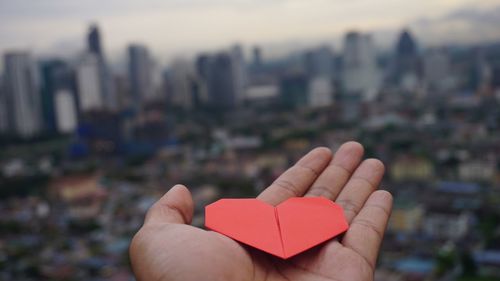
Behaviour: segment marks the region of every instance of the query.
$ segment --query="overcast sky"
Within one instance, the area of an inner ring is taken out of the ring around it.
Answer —
[[[500,0],[274,0],[144,0],[140,1],[122,0],[0,0],[0,52],[10,49],[28,49],[37,53],[54,52],[76,52],[82,49],[88,24],[92,22],[98,22],[104,38],[104,45],[108,53],[122,52],[129,42],[142,42],[149,46],[157,56],[164,58],[205,49],[211,50],[239,42],[245,45],[261,44],[270,45],[282,42],[325,42],[338,38],[348,30],[377,31],[380,35],[379,44],[392,44],[386,35],[405,26],[411,27],[424,44],[438,44],[444,41],[469,42],[500,39]]]

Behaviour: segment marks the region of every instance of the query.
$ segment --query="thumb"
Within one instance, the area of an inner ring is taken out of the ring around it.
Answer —
[[[190,224],[193,216],[194,206],[190,191],[183,185],[175,185],[152,206],[148,211],[146,215],[145,224],[167,223],[186,224]]]

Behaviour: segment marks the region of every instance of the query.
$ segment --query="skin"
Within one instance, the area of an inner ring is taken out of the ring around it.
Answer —
[[[328,148],[317,148],[308,153],[260,194],[257,198],[275,206],[290,197],[301,196],[321,196],[331,199],[343,207],[346,218],[351,226],[345,234],[287,260],[283,260],[245,246],[227,237],[217,233],[190,226],[193,213],[193,201],[187,188],[181,185],[176,185],[154,204],[147,213],[144,225],[133,238],[130,248],[130,256],[133,270],[138,280],[226,280],[259,281],[272,280],[321,281],[325,280],[344,281],[360,281],[373,280],[376,261],[392,206],[392,195],[385,191],[376,191],[384,172],[384,166],[379,160],[373,159],[362,160],[363,148],[359,143],[349,142],[342,145],[334,155]]]

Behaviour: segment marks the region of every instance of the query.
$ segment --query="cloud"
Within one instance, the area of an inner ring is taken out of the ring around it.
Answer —
[[[439,45],[445,43],[468,44],[472,44],[480,42],[495,41],[500,40],[500,29],[497,27],[500,26],[500,5],[497,6],[484,8],[480,7],[466,6],[453,11],[442,17],[434,19],[424,18],[417,20],[410,25],[417,35],[422,38],[427,45]]]

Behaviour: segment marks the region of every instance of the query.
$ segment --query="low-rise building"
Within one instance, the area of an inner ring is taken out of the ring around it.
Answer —
[[[394,205],[390,220],[388,227],[389,231],[409,234],[414,233],[420,229],[424,214],[425,211],[422,205],[418,204],[414,202],[396,202]]]
[[[96,218],[99,214],[106,195],[105,191],[99,183],[100,176],[96,174],[92,175],[84,175],[66,176],[55,179],[49,184],[54,195],[67,205],[69,213],[69,217],[76,220]]]
[[[403,155],[394,160],[391,165],[389,170],[389,174],[392,180],[397,182],[406,181],[428,181],[434,177],[434,167],[431,161],[425,158]]]
[[[485,160],[471,160],[473,161],[468,161],[461,163],[458,167],[458,175],[460,180],[467,181],[490,181],[494,180],[496,172],[497,167],[495,161]]]
[[[457,241],[467,235],[471,226],[472,221],[472,217],[471,213],[466,211],[456,212],[449,209],[444,206],[442,207],[444,208],[428,210],[423,221],[423,232],[427,235],[436,239],[449,240]]]

